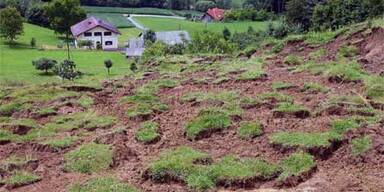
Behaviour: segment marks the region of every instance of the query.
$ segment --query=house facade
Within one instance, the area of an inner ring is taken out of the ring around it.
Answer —
[[[88,47],[96,49],[96,48],[100,48],[104,50],[114,50],[118,49],[118,36],[121,34],[117,28],[111,24],[95,17],[90,17],[76,24],[71,27],[71,32],[75,39],[75,43],[76,47]]]
[[[215,8],[211,8],[213,9],[208,9],[206,13],[205,12],[201,19],[204,22],[218,22],[223,20],[224,18],[225,10],[223,9]]]

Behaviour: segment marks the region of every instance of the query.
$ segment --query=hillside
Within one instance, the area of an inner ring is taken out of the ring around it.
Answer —
[[[265,42],[262,48],[240,54],[236,57],[225,55],[189,55],[161,57],[147,61],[139,72],[117,79],[106,79],[98,88],[75,84],[47,83],[43,86],[35,85],[16,87],[1,86],[0,94],[0,190],[5,189],[12,191],[157,191],[234,191],[245,190],[264,191],[285,189],[296,191],[381,191],[384,187],[383,171],[384,167],[384,72],[383,57],[384,31],[379,20],[371,26],[360,24],[334,32],[314,33]],[[91,57],[79,56],[79,63],[86,64]],[[38,50],[23,50],[24,55],[30,52],[39,54]]]

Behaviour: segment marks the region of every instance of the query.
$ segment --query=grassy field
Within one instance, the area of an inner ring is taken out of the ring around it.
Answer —
[[[114,25],[119,28],[125,28],[134,27],[134,26],[127,18],[122,15],[124,14],[116,13],[89,13],[88,16],[94,16],[98,18],[106,21]]]
[[[25,83],[36,83],[58,81],[60,80],[55,76],[47,76],[41,75],[39,71],[35,70],[31,63],[32,60],[44,57],[52,58],[60,61],[66,58],[66,51],[62,49],[57,49],[57,44],[60,44],[61,39],[50,30],[26,23],[24,26],[24,35],[18,39],[18,45],[11,47],[3,41],[0,41],[0,81],[21,81]],[[121,53],[117,52],[89,51],[81,50],[71,50],[71,55],[78,67],[78,69],[87,74],[79,81],[90,81],[94,79],[99,80],[106,78],[106,71],[103,62],[106,59],[111,59],[115,65],[112,68],[112,76],[122,75],[130,73],[129,67],[125,58]],[[54,48],[56,49],[49,50],[33,49],[28,46],[32,37],[35,37],[37,41],[37,47],[47,47]],[[135,33],[136,30],[122,29],[123,38],[127,38]]]
[[[187,14],[195,15],[199,15],[203,13],[200,12],[191,10],[180,10],[182,11],[177,10],[173,10],[156,8],[133,8],[113,7],[107,7],[87,6],[83,6],[87,13],[111,13],[132,14],[145,14],[162,15],[166,15],[171,16],[175,15],[184,16]]]
[[[184,20],[165,18],[141,17],[135,17],[134,19],[146,27],[151,29],[155,31],[178,30],[186,30],[193,35],[194,32],[201,31],[205,29],[216,32],[222,32],[225,26],[232,32],[242,32],[247,30],[250,25],[256,30],[264,30],[268,24],[265,22],[244,22],[222,23],[207,23],[207,24],[199,22],[195,22]]]

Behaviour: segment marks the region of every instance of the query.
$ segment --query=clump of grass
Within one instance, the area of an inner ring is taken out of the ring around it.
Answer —
[[[19,168],[27,164],[32,161],[33,161],[37,160],[31,155],[25,154],[27,155],[12,155],[9,157],[1,161],[1,165],[5,167],[5,168],[10,167],[15,167]]]
[[[10,116],[14,113],[19,111],[22,110],[23,106],[21,103],[17,102],[11,102],[9,103],[0,105],[0,115],[5,116]]]
[[[323,86],[323,85],[315,83],[305,83],[303,88],[300,90],[304,92],[310,91],[308,92],[316,93],[320,92],[322,93],[326,93],[330,91],[330,89]]]
[[[16,137],[17,139],[17,135],[12,134],[10,131],[6,130],[4,130],[0,129],[0,143],[6,143],[11,141],[15,139]]]
[[[159,157],[153,162],[149,166],[150,176],[153,180],[160,181],[165,181],[170,177],[182,179],[185,178],[193,172],[197,171],[199,168],[199,166],[193,162],[208,160],[210,158],[207,154],[194,150],[188,147],[178,147],[178,148],[171,150],[166,151],[161,153]]]
[[[352,63],[333,63],[329,64],[326,71],[325,72],[326,75],[331,78],[336,78],[340,79],[344,81],[359,81],[363,79],[365,75],[365,72],[361,69],[361,65],[355,62],[350,62]]]
[[[84,183],[80,184],[76,184],[71,187],[70,186],[69,192],[135,192],[139,191],[135,188],[131,186],[112,177],[107,176],[109,177],[97,177],[90,179]]]
[[[231,120],[229,116],[223,112],[222,111],[212,110],[208,111],[206,110],[204,111],[199,113],[199,115],[194,119],[188,122],[185,128],[186,130],[186,134],[189,139],[194,139],[201,135],[202,133],[207,132],[207,133],[212,132],[219,130],[228,128],[231,124]]]
[[[384,103],[384,77],[375,76],[373,75],[369,75],[364,78],[365,91],[365,95],[371,99],[375,102],[380,103]]]
[[[279,171],[278,166],[269,163],[263,160],[257,159],[239,159],[233,156],[226,156],[221,159],[216,163],[211,166],[212,171],[215,176],[215,180],[219,181],[223,181],[230,184],[230,183],[238,181],[244,181],[255,178],[268,179],[274,177]]]
[[[338,134],[343,134],[347,132],[348,130],[355,129],[360,127],[359,123],[354,119],[352,118],[346,118],[348,119],[343,119],[333,120],[331,123],[332,131]]]
[[[85,108],[88,108],[92,106],[94,102],[93,98],[90,97],[86,95],[82,95],[77,101],[77,103],[81,106]]]
[[[73,91],[68,91],[60,87],[56,86],[33,86],[23,89],[19,89],[16,91],[12,92],[9,96],[17,101],[21,103],[30,102],[40,102],[51,101],[69,97],[73,97],[78,95],[78,93]]]
[[[337,134],[332,132],[316,133],[294,132],[278,132],[280,133],[276,133],[269,137],[270,142],[273,144],[277,144],[282,146],[285,147],[312,148],[319,147],[326,147],[326,148],[330,146],[332,141],[340,139],[340,135]]]
[[[299,152],[292,154],[288,157],[280,162],[280,166],[282,170],[282,172],[278,178],[278,180],[283,181],[290,177],[295,176],[299,176],[303,173],[310,171],[314,168],[315,168],[316,164],[312,155],[302,152]]]
[[[10,177],[5,180],[5,184],[16,187],[27,185],[38,181],[41,179],[39,176],[33,174],[26,171],[14,171],[11,175]]]
[[[280,116],[280,114],[292,114],[298,117],[306,117],[310,116],[310,113],[308,109],[304,106],[291,103],[285,102],[281,102],[283,103],[278,103],[277,107],[273,110],[274,114]]]
[[[42,142],[42,143],[51,147],[56,150],[59,150],[70,147],[72,145],[78,140],[78,138],[73,136],[70,136],[59,139],[52,139]]]
[[[240,74],[237,78],[237,80],[257,80],[266,76],[267,74],[261,69],[255,69],[253,70],[249,70]]]
[[[129,108],[126,113],[129,117],[133,117],[150,115],[156,112],[162,112],[167,110],[168,106],[160,101],[158,97],[151,93],[138,93],[134,95],[124,98],[124,101],[132,105]]]
[[[345,45],[341,46],[338,50],[338,54],[339,56],[348,57],[352,57],[357,55],[358,53],[358,48],[354,46],[348,46]]]
[[[322,49],[319,49],[315,51],[310,53],[309,55],[310,59],[319,59],[327,54],[327,52],[325,48],[320,48]]]
[[[359,156],[363,154],[368,151],[368,150],[372,148],[372,140],[370,136],[363,136],[365,137],[357,138],[353,139],[352,142],[352,154],[355,156]]]
[[[333,31],[315,32],[310,32],[304,35],[305,43],[309,44],[313,44],[315,45],[319,44],[323,44],[327,43],[331,41],[339,34],[345,31],[343,30],[345,29],[341,29],[339,30]]]
[[[158,125],[156,122],[148,121],[143,123],[142,123],[139,130],[137,132],[135,136],[137,140],[141,142],[150,143],[158,139],[160,136],[158,132]]]
[[[65,170],[70,171],[84,173],[90,173],[102,171],[108,168],[112,161],[112,151],[109,145],[98,144],[94,143],[87,143],[89,144],[84,144],[80,146],[80,147],[76,149],[71,151],[64,155],[65,162],[64,166]]]
[[[39,108],[34,110],[33,113],[41,117],[43,117],[51,115],[55,115],[56,113],[56,109],[52,107],[42,107],[44,108],[39,107]]]
[[[275,53],[276,54],[280,52],[284,49],[285,43],[283,42],[279,42],[275,44],[271,49],[271,53]]]
[[[267,92],[259,94],[257,98],[263,101],[272,100],[279,102],[293,102],[293,100],[294,100],[292,96],[283,94],[278,92]]]
[[[293,66],[300,65],[304,63],[304,61],[302,57],[295,55],[290,55],[286,57],[285,56],[284,62],[286,65]]]
[[[263,127],[261,123],[257,121],[253,121],[255,122],[243,122],[240,124],[240,128],[238,130],[238,135],[242,138],[252,138],[261,135],[263,132]]]
[[[272,84],[272,88],[275,90],[279,90],[288,89],[292,87],[293,87],[293,85],[289,83],[278,81],[279,82],[275,82]]]

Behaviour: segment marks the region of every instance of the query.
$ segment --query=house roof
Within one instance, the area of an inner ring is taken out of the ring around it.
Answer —
[[[224,18],[224,14],[225,10],[223,9],[215,8],[211,8],[213,9],[207,9],[209,10],[205,13],[209,15],[213,18],[213,19],[219,21],[223,19]]]
[[[160,32],[155,32],[157,41],[161,41],[167,44],[172,45],[176,44],[183,43],[183,38],[188,41],[192,40],[191,39],[188,32],[186,31],[164,31]]]
[[[88,31],[96,27],[101,27],[111,31],[118,34],[121,34],[117,28],[113,25],[107,22],[102,20],[95,17],[90,17],[72,26],[71,27],[71,31],[74,36],[78,36],[83,33]]]

